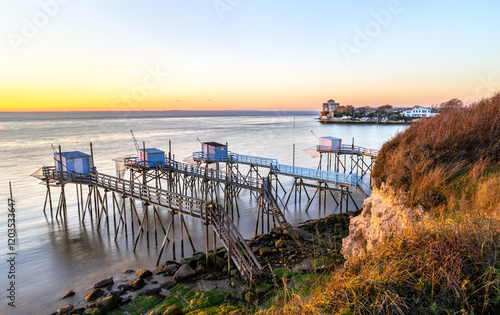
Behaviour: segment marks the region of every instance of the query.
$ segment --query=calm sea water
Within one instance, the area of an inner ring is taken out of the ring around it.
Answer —
[[[202,141],[215,141],[229,144],[229,150],[236,153],[273,158],[284,164],[293,164],[293,144],[296,144],[295,163],[299,166],[316,168],[319,163],[301,150],[318,144],[311,130],[318,136],[335,136],[350,144],[354,137],[356,145],[377,149],[404,126],[391,126],[323,125],[316,120],[317,112],[208,112],[194,113],[181,111],[177,112],[93,113],[0,113],[1,164],[0,191],[0,252],[1,256],[0,283],[0,313],[17,314],[50,313],[65,305],[84,306],[83,297],[97,281],[112,276],[119,277],[127,269],[147,268],[153,270],[159,247],[153,244],[147,249],[145,237],[141,239],[135,253],[130,233],[127,239],[121,230],[115,243],[113,228],[97,230],[88,219],[83,225],[78,219],[74,186],[67,185],[68,208],[67,226],[45,216],[42,211],[46,188],[29,175],[44,165],[53,165],[53,153],[51,145],[61,145],[64,152],[76,150],[90,152],[88,143],[93,142],[95,164],[99,172],[115,175],[114,158],[134,154],[135,149],[130,133],[132,129],[139,142],[145,141],[147,147],[154,147],[168,151],[168,141],[172,142],[172,151],[178,161],[201,149],[197,137]],[[15,203],[17,235],[15,274],[16,308],[8,307],[9,272],[7,238],[8,185],[11,181]],[[255,230],[256,203],[243,193],[240,202],[240,218],[235,221],[244,237],[251,238]],[[292,224],[336,212],[333,203],[321,212],[315,202],[312,209],[306,214],[301,207],[291,207],[286,217]],[[187,219],[187,224],[198,251],[204,251],[204,229],[199,221]],[[74,290],[78,295],[63,302],[60,297],[69,290]],[[162,262],[173,257],[169,248],[162,256]],[[166,210],[162,214],[165,224],[169,217]],[[53,189],[53,196],[56,200],[59,189]],[[192,253],[191,247],[185,246],[186,254]],[[284,180],[286,186],[290,187],[290,181]]]

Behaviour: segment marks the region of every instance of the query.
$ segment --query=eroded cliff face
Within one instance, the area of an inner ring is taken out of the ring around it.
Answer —
[[[346,259],[363,255],[376,246],[383,243],[389,239],[400,236],[414,228],[418,228],[419,225],[427,216],[421,207],[410,209],[402,205],[401,199],[404,197],[395,195],[390,188],[383,187],[373,191],[371,196],[364,201],[363,209],[360,215],[350,220],[349,236],[343,239],[341,252]]]

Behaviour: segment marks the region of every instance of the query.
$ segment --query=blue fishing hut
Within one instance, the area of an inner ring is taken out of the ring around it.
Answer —
[[[319,137],[319,142],[318,151],[323,151],[336,152],[340,150],[342,143],[342,139],[334,137],[328,136],[324,137]]]
[[[57,172],[61,170],[61,163],[62,165],[62,172],[68,172],[83,173],[85,174],[90,173],[93,169],[93,162],[91,156],[85,153],[78,151],[72,151],[68,152],[62,152],[60,156],[59,153],[54,153],[55,167]]]
[[[228,155],[228,150],[227,145],[225,145],[215,142],[203,142],[202,145],[202,151],[203,155],[207,158],[208,161],[227,161]]]
[[[144,149],[140,149],[138,150],[139,162],[141,166],[150,167],[155,167],[160,166],[165,164],[165,152],[161,150],[154,148],[148,148]]]

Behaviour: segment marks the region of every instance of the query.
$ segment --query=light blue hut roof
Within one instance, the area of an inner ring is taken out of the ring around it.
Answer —
[[[331,136],[322,136],[324,137],[319,137],[321,138],[331,140],[340,140],[342,139]]]
[[[87,154],[80,151],[69,151],[67,152],[63,152],[61,153],[62,157],[67,158],[76,158],[85,157],[89,157],[91,156]],[[59,155],[59,153],[56,153],[56,155]]]
[[[160,153],[164,153],[164,151],[154,148],[146,148],[145,151],[148,154]],[[144,152],[144,149],[139,149],[139,151]]]

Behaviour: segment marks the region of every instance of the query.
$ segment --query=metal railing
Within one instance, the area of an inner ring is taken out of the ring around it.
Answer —
[[[355,186],[358,180],[359,176],[352,174],[348,174],[329,171],[315,169],[305,168],[294,166],[279,164],[273,169],[276,173],[285,175],[290,176],[300,177],[306,179],[310,179],[317,180],[325,182],[331,182],[337,184],[343,184],[353,186]]]
[[[275,159],[260,157],[231,153],[229,159],[230,162],[236,162],[244,164],[261,166],[265,167],[269,167],[269,168],[275,165],[279,164],[277,160],[278,159]]]
[[[365,196],[369,196],[372,193],[370,187],[364,183],[358,175],[341,173],[337,172],[279,164],[277,159],[266,158],[232,153],[228,153],[226,157],[219,156],[221,161],[230,162],[234,162],[271,168],[277,174],[327,182],[358,187],[364,192]],[[262,180],[258,178],[240,176],[222,171],[167,159],[167,161],[159,168],[170,171],[181,172],[189,175],[206,178],[205,177],[222,182],[226,182],[246,188],[257,190],[262,184]],[[141,165],[136,157],[123,159],[126,166],[136,167]],[[212,155],[201,152],[194,152],[193,155],[197,159],[206,161]],[[378,150],[374,150],[358,147],[354,147],[357,151],[373,154],[378,154]],[[342,146],[341,149],[348,148],[352,150],[353,146]]]
[[[371,149],[353,145],[342,145],[339,147],[325,146],[317,145],[316,150],[320,152],[333,152],[343,154],[352,154],[363,155],[373,157],[377,157],[379,153],[379,150]]]
[[[364,182],[360,177],[357,182],[357,186],[356,186],[361,193],[364,194],[365,197],[369,197],[371,194],[372,190],[369,185]]]
[[[206,153],[202,152],[194,152],[193,154],[193,158],[195,161],[204,162],[227,162],[229,153],[225,154]]]
[[[62,172],[48,167],[44,167],[44,175],[47,179],[58,180],[62,178],[67,182],[78,183],[92,185],[120,193],[126,196],[148,202],[152,204],[172,209],[186,215],[206,221],[206,204],[203,200],[178,194],[150,186],[104,174],[97,173],[97,172],[85,174],[72,172]]]
[[[225,182],[245,188],[249,189],[258,190],[262,184],[262,179],[248,176],[242,176],[219,170],[176,161],[168,158],[165,163],[158,167],[160,170],[171,171],[201,178],[209,178],[209,179],[221,182]],[[135,156],[131,158],[125,158],[124,161],[125,166],[135,168],[143,166]]]
[[[141,160],[137,157],[125,157],[124,160],[124,164],[125,166],[134,167],[139,166],[143,167],[156,168],[160,167],[166,164],[166,162],[159,161],[155,161]]]
[[[353,186],[357,186],[361,179],[359,175],[341,173],[329,171],[293,166],[281,164],[278,163],[277,159],[273,159],[260,157],[236,154],[237,153],[229,153],[226,162],[238,162],[238,163],[254,165],[271,168],[275,173],[288,176],[292,176],[307,179],[346,185]],[[203,157],[206,156],[203,152],[194,152],[193,156]],[[378,154],[378,150],[374,150],[358,147],[356,148],[363,149],[367,152],[372,151]],[[363,187],[363,190],[372,192],[370,189],[366,190]]]

